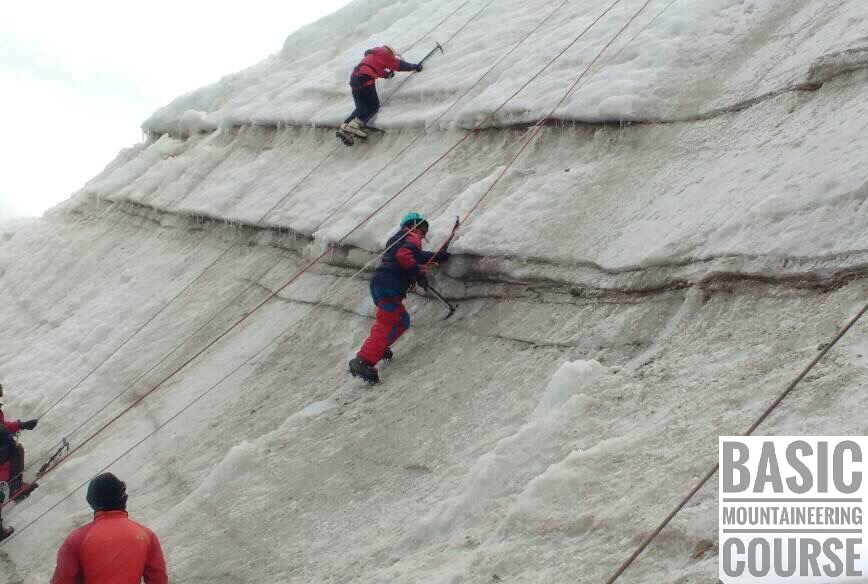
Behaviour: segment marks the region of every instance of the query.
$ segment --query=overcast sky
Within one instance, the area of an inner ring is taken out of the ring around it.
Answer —
[[[4,134],[0,140],[0,219],[18,215],[38,215],[69,196],[108,164],[119,150],[142,140],[140,125],[152,112],[173,98],[254,63],[280,50],[285,38],[296,29],[347,4],[348,0],[285,1],[263,0],[223,3],[177,0],[151,0],[147,2],[32,0],[5,4],[0,17],[0,113],[5,119]]]

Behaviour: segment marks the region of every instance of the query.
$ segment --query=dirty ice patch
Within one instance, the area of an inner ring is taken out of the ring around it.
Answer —
[[[596,382],[606,370],[597,360],[578,360],[562,364],[553,376],[545,390],[542,397],[533,414],[535,418],[546,416],[557,411],[572,397],[584,392],[588,387]]]

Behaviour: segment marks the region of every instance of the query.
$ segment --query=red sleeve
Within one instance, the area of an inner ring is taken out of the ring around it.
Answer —
[[[396,252],[395,256],[402,269],[409,270],[414,269],[417,265],[414,252],[409,247],[403,246]]]
[[[79,550],[87,528],[82,528],[72,533],[66,540],[58,551],[56,568],[52,577],[51,584],[81,584],[83,576],[79,558]]]
[[[18,433],[20,430],[20,426],[21,422],[20,421],[9,422],[11,421],[4,421],[3,424],[7,430],[11,433]]]
[[[168,579],[166,563],[164,557],[159,540],[153,532],[150,532],[151,538],[148,555],[143,576],[145,584],[168,584]]]

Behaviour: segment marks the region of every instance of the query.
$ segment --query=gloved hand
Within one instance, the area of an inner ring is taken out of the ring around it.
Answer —
[[[423,70],[423,66],[420,62],[420,64],[417,64],[415,70],[417,71],[415,72],[420,72]]]
[[[36,428],[38,421],[37,419],[33,419],[23,422],[21,422],[20,425],[21,429],[28,430],[32,430]]]
[[[389,79],[393,78],[395,76],[395,72],[391,70],[387,70],[386,73],[386,78]]]
[[[417,275],[416,282],[417,285],[427,291],[428,285],[428,280],[427,276],[425,272],[421,272]]]
[[[441,262],[448,260],[451,256],[449,252],[444,249],[444,250],[439,251],[435,257],[436,261]]]

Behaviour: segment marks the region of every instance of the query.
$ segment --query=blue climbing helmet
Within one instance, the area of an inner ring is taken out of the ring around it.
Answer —
[[[427,231],[428,223],[426,219],[420,214],[416,212],[410,212],[405,215],[401,221],[401,228],[409,227],[414,228],[425,226],[424,227]]]

